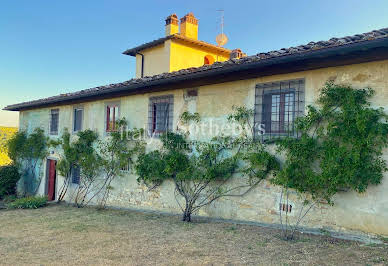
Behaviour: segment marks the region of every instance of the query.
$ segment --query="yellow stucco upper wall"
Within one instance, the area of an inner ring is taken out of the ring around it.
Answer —
[[[204,59],[206,55],[210,55],[214,58],[215,62],[220,61],[225,61],[230,58],[224,54],[218,53],[209,49],[198,47],[193,45],[185,44],[175,41],[170,41],[171,48],[170,49],[170,72],[188,68],[193,67],[199,67],[204,65]]]
[[[165,43],[142,51],[141,52],[144,56],[144,77],[149,76],[156,75],[162,73],[169,72],[169,58],[170,50],[169,52],[170,47]],[[141,78],[142,59],[141,55],[137,54],[136,57],[136,78]]]
[[[204,59],[206,55],[210,55],[213,57],[215,62],[220,61],[225,61],[229,59],[229,56],[212,49],[197,46],[173,40],[167,40],[161,45],[143,50],[141,52],[144,56],[144,72],[143,76],[150,76],[163,73],[175,71],[192,67],[199,67],[204,65]],[[136,78],[141,78],[142,59],[141,54],[136,54]]]

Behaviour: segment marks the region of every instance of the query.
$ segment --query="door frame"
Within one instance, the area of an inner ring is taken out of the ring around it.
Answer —
[[[54,180],[53,197],[52,201],[56,200],[56,196],[57,180],[57,169],[56,171],[57,160],[52,158],[47,158],[46,163],[46,178],[45,191],[45,195],[48,196],[49,190],[50,181],[49,183],[50,173],[50,162],[53,161],[54,161],[55,165],[54,172],[55,170],[54,176]]]

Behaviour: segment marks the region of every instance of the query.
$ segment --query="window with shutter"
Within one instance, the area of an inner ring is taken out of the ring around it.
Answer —
[[[49,129],[50,135],[58,135],[58,131],[59,115],[59,109],[52,109],[50,112],[50,124]]]
[[[108,104],[106,107],[106,131],[109,132],[118,130],[117,125],[118,119],[119,121],[119,105],[117,104]]]
[[[265,140],[281,136],[293,136],[297,137],[298,133],[295,128],[294,122],[296,118],[304,114],[304,79],[295,80],[269,83],[260,84],[256,85],[255,106],[255,136]],[[259,127],[264,131],[258,131]]]
[[[80,131],[82,130],[83,118],[83,109],[81,108],[75,108],[74,111],[74,120],[73,131],[76,132]]]
[[[153,97],[150,98],[149,107],[149,134],[155,136],[159,136],[163,133],[168,131],[172,131],[173,115],[173,95],[167,95],[169,96]]]

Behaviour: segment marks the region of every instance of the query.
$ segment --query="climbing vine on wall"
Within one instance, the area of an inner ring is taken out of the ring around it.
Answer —
[[[104,207],[113,188],[112,183],[114,179],[123,175],[122,168],[132,168],[133,161],[136,157],[144,148],[144,143],[140,137],[145,132],[141,129],[126,130],[127,123],[124,117],[123,119],[116,121],[119,131],[110,132],[109,135],[102,138],[95,132],[91,130],[86,130],[78,132],[76,136],[71,136],[66,128],[61,138],[56,144],[61,146],[62,150],[62,154],[57,166],[58,171],[65,179],[59,191],[58,201],[62,201],[67,193],[69,185],[71,182],[72,169],[77,166],[80,170],[80,178],[73,201],[79,207],[85,206],[95,200],[99,207]]]
[[[379,185],[387,168],[386,162],[382,157],[383,149],[387,147],[388,139],[388,128],[387,117],[382,108],[372,108],[369,101],[374,94],[373,89],[355,89],[346,85],[339,85],[332,83],[327,83],[321,92],[316,106],[309,106],[307,115],[299,119],[296,124],[297,128],[301,134],[301,138],[286,138],[278,141],[279,152],[284,152],[286,159],[280,172],[272,179],[273,183],[282,186],[285,190],[292,189],[307,197],[305,204],[325,201],[333,205],[333,196],[339,192],[353,190],[360,193],[365,192],[370,185]]]
[[[76,169],[80,169],[78,184],[75,190],[73,197],[74,204],[78,207],[82,207],[85,206],[91,193],[94,193],[95,188],[100,181],[99,177],[100,175],[101,159],[96,149],[98,138],[99,138],[97,133],[91,130],[86,130],[78,132],[76,136],[73,139],[66,128],[61,138],[57,144],[62,146],[63,153],[58,163],[57,168],[60,175],[64,177],[64,181],[59,190],[58,202],[63,200],[67,192],[69,186],[72,181],[72,172]]]
[[[216,136],[209,142],[199,142],[191,143],[187,138],[187,132],[181,132],[177,133],[168,132],[161,137],[162,149],[142,154],[137,162],[136,167],[139,182],[143,182],[154,188],[160,185],[166,180],[170,180],[174,183],[176,200],[183,213],[182,220],[190,223],[192,214],[222,197],[241,197],[245,195],[263,180],[278,170],[279,165],[275,157],[266,151],[263,144],[254,141],[251,135],[245,134],[236,137],[226,136]],[[236,109],[236,114],[229,116],[229,121],[237,122],[244,128],[251,119],[254,112],[242,107]],[[182,123],[199,122],[200,118],[198,114],[185,114],[181,116]],[[245,176],[245,183],[233,184],[229,181],[237,174]]]

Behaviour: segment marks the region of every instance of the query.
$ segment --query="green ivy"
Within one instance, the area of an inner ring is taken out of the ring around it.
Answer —
[[[132,166],[133,161],[138,154],[142,154],[145,146],[143,141],[140,138],[144,133],[142,129],[126,130],[127,124],[125,118],[116,121],[119,131],[110,132],[108,136],[100,138],[97,133],[91,130],[86,130],[78,132],[76,137],[72,137],[66,128],[61,138],[56,144],[62,147],[63,153],[57,167],[60,174],[65,177],[65,181],[59,191],[58,201],[64,200],[70,181],[71,169],[78,166],[81,170],[80,179],[80,186],[77,187],[75,202],[78,207],[88,205],[97,195],[101,195],[98,200],[98,207],[105,207],[108,198],[113,187],[111,184],[114,179],[123,175],[122,169],[128,165]]]
[[[97,168],[98,170],[98,165],[90,165],[89,162],[98,160],[98,156],[95,150],[98,138],[98,134],[94,131],[90,130],[81,131],[77,133],[77,138],[73,141],[71,141],[71,135],[66,128],[59,143],[61,146],[63,151],[63,155],[61,159],[58,163],[57,168],[60,174],[65,177],[69,177],[71,169],[76,166],[82,167],[83,171],[89,172],[93,172]]]
[[[100,174],[101,166],[101,158],[96,149],[99,136],[95,131],[89,130],[81,131],[77,133],[76,137],[72,138],[67,128],[65,129],[61,139],[55,144],[61,146],[63,153],[57,165],[57,170],[65,179],[58,193],[58,202],[63,200],[67,192],[71,179],[71,171],[74,167],[78,167],[81,169],[80,174],[80,183],[76,190],[74,201],[75,205],[82,208],[86,203],[85,201],[88,196],[95,188],[95,184]]]
[[[161,137],[162,149],[142,154],[135,165],[138,176],[138,182],[143,182],[153,188],[160,185],[167,180],[173,181],[175,185],[175,196],[180,195],[185,204],[180,203],[179,196],[177,202],[183,213],[183,221],[190,222],[192,213],[222,197],[243,196],[260,182],[278,169],[279,165],[274,156],[265,151],[263,145],[253,140],[252,136],[244,135],[238,137],[226,136],[216,136],[209,142],[189,142],[185,133],[176,133],[168,132]],[[238,123],[243,127],[252,120],[253,111],[242,107],[236,109],[236,113],[228,119]],[[237,173],[249,176],[247,184],[231,185],[228,181]],[[260,150],[254,149],[260,147]]]
[[[196,123],[200,122],[201,118],[199,114],[200,113],[196,113],[198,112],[192,114],[186,111],[182,113],[180,117],[180,121],[182,121],[182,123],[187,124],[191,121],[198,122]]]
[[[354,89],[350,86],[327,83],[322,90],[317,102],[319,106],[309,106],[307,115],[297,120],[297,127],[301,135],[301,138],[286,138],[278,141],[279,151],[285,153],[286,159],[281,171],[272,181],[276,184],[310,195],[313,199],[326,201],[332,204],[332,198],[338,191],[353,190],[360,193],[365,192],[369,185],[376,185],[381,183],[384,172],[388,170],[386,163],[382,156],[383,149],[387,147],[388,139],[388,130],[387,117],[382,108],[371,108],[369,100],[374,94],[373,89]]]

